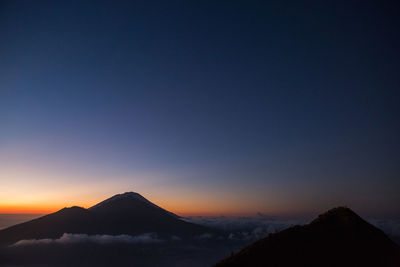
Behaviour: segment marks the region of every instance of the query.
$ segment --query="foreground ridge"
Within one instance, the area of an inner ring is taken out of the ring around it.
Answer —
[[[230,266],[272,266],[276,267],[297,266],[374,266],[391,267],[400,266],[400,248],[381,231],[364,220],[353,211],[346,207],[336,207],[320,215],[309,224],[302,226],[295,226],[277,233],[271,234],[267,237],[256,242],[225,259],[215,265],[219,267]]]

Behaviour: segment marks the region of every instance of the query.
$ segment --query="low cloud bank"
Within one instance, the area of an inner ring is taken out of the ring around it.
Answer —
[[[306,223],[306,220],[285,220],[265,215],[258,213],[257,215],[252,217],[248,216],[248,217],[243,216],[239,217],[213,216],[193,216],[184,218],[184,220],[209,227],[222,230],[229,233],[225,238],[234,241],[253,241],[264,237],[271,233],[277,232],[292,226]]]
[[[213,235],[209,233],[206,233],[199,235],[194,238],[198,239],[209,239],[213,237]]]
[[[299,224],[305,224],[307,221],[303,219],[293,220],[284,220],[273,217],[263,215],[259,213],[257,216],[251,217],[243,217],[245,216],[237,217],[215,216],[197,216],[187,217],[183,220],[190,222],[210,227],[227,231],[234,230],[252,229],[260,228],[265,229],[269,232],[279,231],[288,227]]]
[[[203,225],[209,227],[222,230],[229,233],[228,235],[224,237],[230,240],[245,241],[245,240],[252,241],[268,236],[268,234],[278,232],[295,225],[303,225],[308,223],[314,218],[292,219],[286,219],[268,216],[259,213],[255,216],[228,217],[226,216],[193,216],[184,218],[185,221]],[[366,220],[383,231],[390,236],[396,236],[400,237],[400,219],[381,219],[367,218]]]
[[[387,234],[393,236],[400,236],[400,219],[369,219],[368,222],[379,228]]]
[[[127,235],[98,235],[76,234],[64,233],[60,238],[56,239],[37,239],[21,240],[12,245],[15,246],[34,245],[47,244],[74,244],[78,243],[89,242],[99,244],[124,243],[135,244],[139,243],[144,244],[151,244],[164,242],[164,239],[159,239],[155,233],[147,233],[135,236]]]

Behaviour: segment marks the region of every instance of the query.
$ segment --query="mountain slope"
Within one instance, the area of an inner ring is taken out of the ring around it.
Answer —
[[[321,215],[309,224],[302,226],[295,226],[275,234],[271,234],[267,237],[256,242],[228,258],[221,261],[216,266],[220,267],[231,266],[272,266],[276,267],[293,266],[400,266],[400,251],[398,246],[386,236],[383,232],[366,222],[351,210],[343,207],[339,207],[331,210]]]
[[[155,208],[163,213],[170,215],[176,218],[180,218],[179,216],[173,213],[163,209],[148,200],[139,194],[135,192],[127,192],[122,194],[118,194],[95,205],[88,209],[94,211],[99,211],[114,212],[117,210],[123,208],[121,207],[127,204],[128,208],[133,209],[133,205],[138,201],[148,205]]]
[[[1,230],[0,231],[0,245],[9,245],[23,239],[59,238],[64,233],[101,234],[117,235],[118,234],[126,234],[135,235],[148,232],[155,232],[160,235],[175,235],[189,238],[209,231],[209,229],[204,227],[181,220],[178,216],[159,207],[149,201],[137,193],[130,192],[123,194],[117,195],[102,202],[88,209],[77,207],[65,208],[51,214],[20,224]]]

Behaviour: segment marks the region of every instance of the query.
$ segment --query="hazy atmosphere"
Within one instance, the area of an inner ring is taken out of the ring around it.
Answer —
[[[289,6],[277,3],[231,2],[188,3],[184,2],[125,2],[37,1],[2,1],[0,8],[1,57],[0,134],[0,212],[50,212],[69,205],[89,206],[109,195],[130,190],[140,192],[175,212],[193,214],[211,213],[216,214],[318,212],[335,205],[346,204],[365,214],[400,214],[399,147],[399,51],[399,35],[394,25],[395,16],[382,4],[370,2],[360,6],[351,3],[330,5],[294,3]]]
[[[208,260],[215,263],[253,241],[297,224],[308,223],[319,214],[338,206],[348,207],[388,235],[400,237],[400,74],[400,32],[397,6],[385,1],[103,1],[0,1],[0,229],[51,213],[91,214],[85,217],[98,221],[104,212],[126,211],[127,203],[141,212],[143,202],[150,206],[168,217],[160,233],[139,223],[136,232],[122,224],[110,231],[107,223],[92,233],[82,226],[80,232],[73,232],[69,226],[52,235],[24,236],[0,231],[0,246],[6,239],[18,244],[46,244],[54,247],[66,241],[75,245],[75,239],[102,245],[110,240],[136,245],[152,239],[151,246],[172,242],[190,235],[207,248],[200,240],[223,236],[227,241],[241,240]],[[117,208],[92,206],[114,196],[113,202],[128,199]],[[178,216],[184,233],[175,233],[173,222]],[[352,217],[353,213],[339,209],[336,213]],[[217,234],[199,227],[210,227],[225,234]],[[62,210],[72,206],[83,207]]]

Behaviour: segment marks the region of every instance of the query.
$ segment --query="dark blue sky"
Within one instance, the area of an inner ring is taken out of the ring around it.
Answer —
[[[1,174],[0,186],[9,188],[3,199],[3,207],[17,205],[10,198],[22,192],[32,196],[25,201],[41,204],[55,197],[47,192],[63,189],[61,202],[72,197],[84,203],[89,196],[103,197],[121,191],[135,190],[159,200],[179,212],[205,211],[216,212],[308,212],[327,209],[334,205],[347,205],[365,213],[400,214],[400,151],[399,98],[400,41],[398,9],[388,2],[318,1],[314,2],[252,1],[162,1],[2,1],[0,5],[0,141]]]

